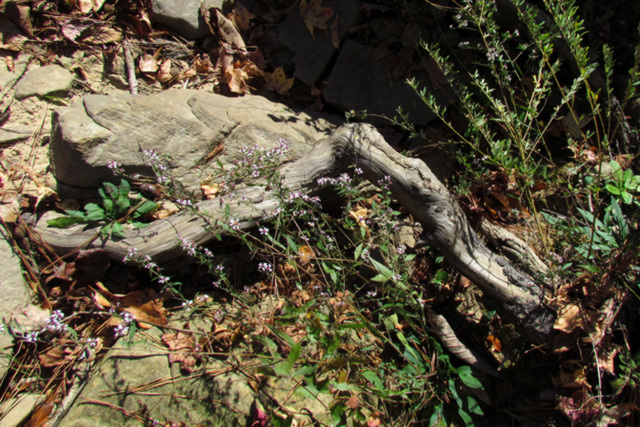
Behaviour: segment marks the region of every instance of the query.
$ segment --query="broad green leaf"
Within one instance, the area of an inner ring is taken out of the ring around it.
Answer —
[[[354,260],[358,260],[360,257],[363,249],[364,243],[360,243],[356,248],[354,252]]]
[[[126,180],[122,179],[119,186],[119,194],[126,197],[129,193],[131,188],[129,182]]]
[[[383,264],[379,262],[372,258],[370,260],[374,267],[380,274],[384,275],[387,279],[391,280],[392,279],[394,275],[393,271]]]
[[[374,372],[369,370],[365,370],[361,375],[368,381],[379,391],[385,395],[387,395],[387,392],[382,381],[378,375]]]
[[[456,372],[464,384],[471,388],[479,389],[483,389],[482,383],[477,379],[473,376],[471,367],[467,365],[464,365],[457,368]]]
[[[299,342],[293,345],[289,354],[287,358],[285,368],[287,375],[290,373],[293,366],[295,362],[299,359],[301,352],[301,343]]]
[[[152,201],[145,201],[143,204],[136,209],[136,213],[142,215],[144,215],[151,212],[157,208],[158,204]]]
[[[77,216],[63,216],[61,217],[55,218],[48,221],[47,224],[52,227],[59,228],[66,228],[76,224],[84,223],[86,218]]]

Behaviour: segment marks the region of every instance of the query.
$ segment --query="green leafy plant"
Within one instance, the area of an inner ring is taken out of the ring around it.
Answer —
[[[614,196],[622,200],[623,203],[629,205],[634,203],[640,208],[640,204],[637,199],[636,196],[640,187],[640,175],[635,175],[632,169],[623,170],[621,166],[617,162],[612,160],[610,164],[613,170],[613,174],[610,180],[605,186],[606,190]]]
[[[48,225],[60,228],[70,227],[75,224],[105,223],[100,230],[100,234],[104,239],[111,236],[124,237],[123,229],[123,223],[129,223],[138,228],[146,227],[148,224],[141,221],[144,216],[157,208],[157,203],[146,199],[140,195],[131,198],[131,188],[129,182],[123,179],[118,186],[108,182],[103,183],[103,188],[98,190],[102,200],[102,206],[95,203],[85,204],[84,211],[72,210],[65,210],[67,215],[49,220]]]

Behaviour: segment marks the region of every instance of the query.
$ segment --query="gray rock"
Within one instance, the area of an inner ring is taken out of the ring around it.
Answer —
[[[387,59],[372,60],[373,48],[347,39],[344,45],[324,89],[325,102],[330,105],[344,111],[354,110],[358,111],[365,110],[370,114],[381,115],[388,117],[397,116],[397,109],[400,105],[404,112],[408,113],[411,121],[415,124],[425,125],[435,117],[434,113],[429,109],[402,78],[392,82],[388,76]],[[432,90],[427,73],[421,70],[417,70],[412,73],[428,90]],[[453,98],[445,93],[435,93],[442,105],[446,106],[452,103]]]
[[[292,53],[292,61],[295,66],[295,77],[309,86],[314,85],[321,76],[338,51],[333,44],[330,31],[314,28],[314,38],[304,24],[298,5],[296,6],[278,26],[278,41]],[[359,13],[360,1],[325,0],[322,4],[323,7],[332,7],[334,14],[329,24],[339,15],[339,37],[341,42],[347,34],[348,29],[356,23]]]
[[[31,136],[32,132],[27,129],[12,129],[0,128],[0,146],[7,145],[16,142],[23,141],[27,139]]]
[[[29,393],[25,393],[10,399],[3,406],[4,415],[0,417],[0,424],[4,426],[20,426],[27,422],[27,417],[31,414],[37,403],[44,397],[40,395]]]
[[[211,34],[210,30],[203,17],[200,11],[201,0],[152,0],[153,21],[163,25],[176,31],[187,39],[192,40],[203,38]],[[204,0],[204,5],[205,9],[214,8],[222,9],[223,0]]]
[[[23,274],[19,258],[15,255],[9,242],[6,230],[0,226],[0,287],[2,290],[2,295],[0,298],[0,319],[4,325],[9,323],[10,319],[15,313],[19,312],[22,308],[31,304],[31,298]],[[5,327],[0,336],[0,379],[5,375],[12,352],[13,340]]]
[[[49,66],[38,67],[28,71],[25,74],[15,86],[15,99],[23,99],[31,96],[60,95],[64,96],[70,90],[74,80],[74,75],[62,67],[55,65],[47,65]]]
[[[57,110],[53,115],[53,127],[51,141],[51,162],[56,178],[65,184],[81,187],[99,187],[103,181],[113,181],[114,177],[107,166],[110,161],[120,162],[127,173],[154,174],[142,150],[155,150],[160,154],[172,155],[168,166],[172,176],[188,189],[196,190],[207,175],[217,168],[206,163],[207,155],[221,143],[225,149],[221,162],[226,163],[236,158],[240,147],[257,145],[270,148],[275,146],[280,137],[296,142],[292,146],[292,155],[300,155],[312,144],[328,135],[333,127],[327,121],[317,120],[304,113],[294,113],[284,106],[258,96],[231,98],[207,92],[188,90],[168,90],[157,94],[134,96],[124,92],[116,92],[109,95],[89,95],[68,107]]]

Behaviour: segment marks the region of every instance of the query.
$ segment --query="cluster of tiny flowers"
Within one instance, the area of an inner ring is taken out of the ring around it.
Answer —
[[[193,303],[193,300],[187,300],[182,303],[182,307],[187,311],[190,311],[192,307]]]
[[[272,265],[269,263],[266,262],[262,262],[258,264],[258,271],[263,272],[272,272],[273,270]]]
[[[259,229],[259,233],[263,236],[267,236],[269,233],[269,228],[265,227],[260,227]]]
[[[208,294],[204,294],[202,295],[198,295],[196,298],[196,302],[199,303],[205,303],[209,299],[209,295]]]
[[[157,173],[158,172],[164,173],[167,169],[166,165],[163,164],[160,157],[155,150],[144,150],[143,153],[149,160],[150,164],[154,167]],[[156,178],[158,183],[162,183],[167,182],[168,178],[162,174]]]
[[[123,262],[127,263],[126,262],[134,260],[137,256],[137,248],[133,247],[128,249],[127,253],[123,259]]]
[[[45,329],[51,332],[62,332],[66,329],[66,325],[62,322],[64,315],[60,310],[56,310],[51,314],[47,320],[47,324]]]
[[[59,310],[54,310],[49,317],[46,322],[45,327],[38,331],[35,331],[28,333],[22,337],[24,341],[31,343],[35,343],[37,340],[40,334],[47,332],[58,333],[64,332],[68,326],[63,322],[64,314]],[[0,334],[4,329],[4,324],[0,324]]]
[[[404,255],[405,253],[407,248],[406,245],[402,244],[396,248],[397,255]]]
[[[372,290],[367,292],[367,296],[371,297],[372,298],[376,297],[377,296],[377,292],[376,290]]]
[[[181,246],[181,248],[191,256],[195,256],[196,254],[197,248],[194,242],[188,240],[184,238],[180,237],[179,239]]]
[[[124,170],[121,163],[114,161],[109,161],[107,165],[107,167],[111,170],[114,175],[123,174]]]
[[[273,211],[266,214],[265,217],[266,219],[270,219],[278,217],[284,211],[283,209],[279,207]]]
[[[178,199],[177,201],[176,199],[176,204],[183,206],[192,206],[193,204],[191,200],[189,199]]]
[[[149,255],[145,255],[143,259],[142,258],[143,267],[148,270],[154,270],[158,268],[158,265],[154,262],[153,262],[151,257]]]
[[[238,218],[232,218],[229,220],[229,224],[233,231],[234,230],[239,230],[239,224],[240,222]]]
[[[306,202],[315,204],[316,206],[321,207],[320,199],[317,195],[312,197],[299,191],[294,191],[290,193],[289,194],[286,201],[288,203],[290,203],[298,199],[300,199]],[[324,178],[321,178],[317,181],[319,181]]]
[[[129,331],[129,327],[123,324],[118,324],[114,329],[114,334],[115,338],[123,337],[127,335]]]
[[[346,173],[342,173],[338,178],[324,177],[318,179],[317,184],[321,186],[329,184],[341,187],[347,187],[351,184],[352,178]]]
[[[389,190],[391,186],[392,182],[391,177],[389,176],[383,176],[385,177],[377,181],[377,183],[379,187],[385,190]]]

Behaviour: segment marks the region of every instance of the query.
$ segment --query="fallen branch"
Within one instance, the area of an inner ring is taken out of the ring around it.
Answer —
[[[504,308],[533,341],[540,343],[549,341],[554,316],[544,303],[544,292],[531,278],[502,257],[492,252],[480,241],[454,198],[423,161],[403,156],[390,147],[379,132],[372,126],[364,124],[349,124],[338,129],[329,137],[320,142],[304,157],[281,167],[280,172],[288,189],[314,194],[320,190],[318,178],[337,176],[353,165],[358,166],[369,181],[376,182],[387,177],[391,178],[390,189],[395,197],[424,228],[423,239],[440,250],[450,264],[480,287]],[[219,200],[205,200],[195,206],[204,215],[196,215],[186,211],[153,223],[149,227],[127,231],[127,237],[118,241],[92,242],[90,247],[102,247],[111,258],[122,260],[131,248],[135,247],[140,255],[149,256],[158,263],[181,255],[182,251],[177,238],[187,239],[200,246],[213,239],[216,221],[227,221],[226,208]],[[239,219],[239,229],[250,229],[278,208],[279,202],[274,193],[257,187],[244,187],[234,199],[246,201],[228,203],[231,218]],[[87,230],[79,226],[64,230],[45,227],[47,216],[39,224],[38,229],[43,239],[52,247],[63,254],[85,243],[95,229]]]

